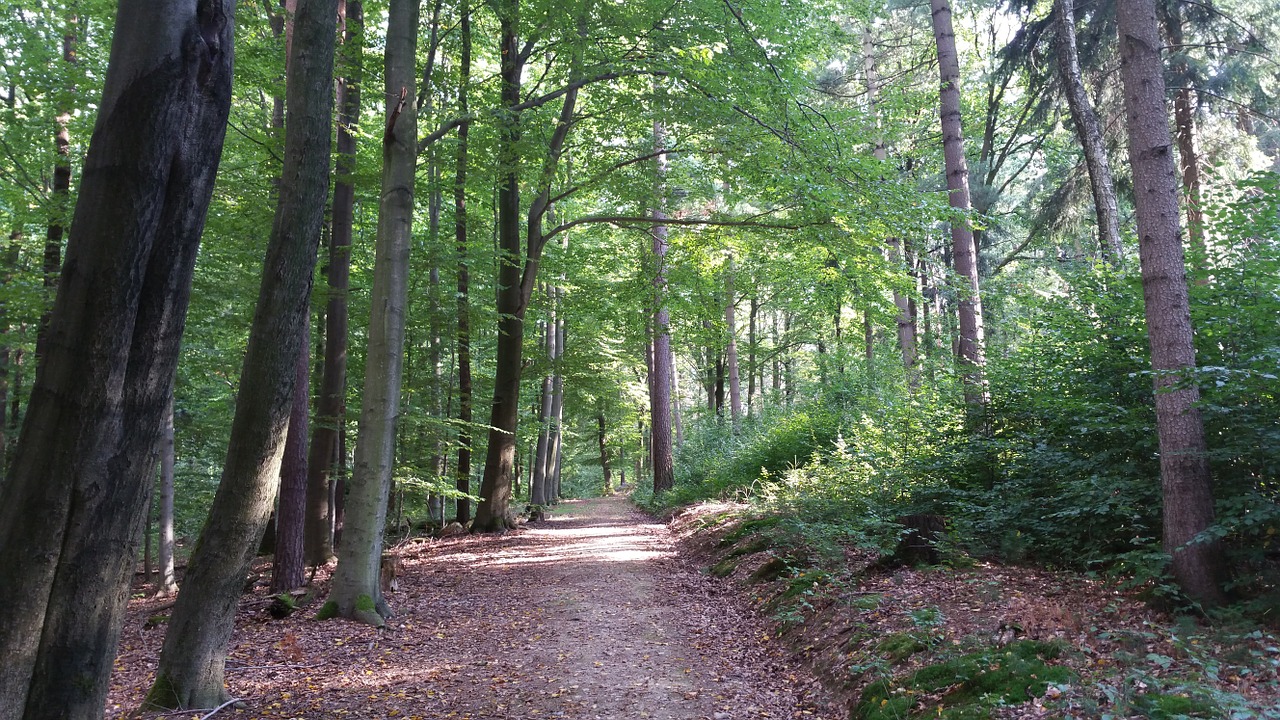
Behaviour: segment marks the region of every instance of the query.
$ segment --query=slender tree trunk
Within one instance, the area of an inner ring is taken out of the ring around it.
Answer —
[[[156,448],[167,399],[171,396],[195,259],[222,147],[231,95],[234,3],[209,0],[178,5],[123,0],[118,4],[112,53],[94,133],[86,159],[63,270],[29,407],[7,479],[0,489],[0,607],[6,608],[0,634],[0,719],[100,719],[155,471]]]
[[[416,107],[408,90],[414,86],[419,9],[416,0],[392,0],[389,7],[385,78],[386,122],[382,140],[383,168],[365,379],[353,474],[348,491],[347,524],[326,610],[331,613],[380,627],[391,614],[381,592],[380,571],[387,502],[391,487],[395,456],[396,422],[400,408],[410,247],[414,200],[414,175],[417,145]]]
[[[1204,257],[1206,250],[1203,214],[1200,205],[1200,184],[1199,161],[1195,146],[1195,103],[1189,77],[1190,70],[1185,60],[1184,33],[1181,3],[1167,2],[1161,4],[1160,9],[1171,54],[1175,59],[1169,69],[1177,85],[1174,94],[1174,123],[1179,162],[1180,177],[1185,204],[1190,247],[1197,257]]]
[[[681,408],[678,375],[679,377],[674,349],[672,349],[669,360],[671,371],[671,398],[672,416],[675,432],[676,447],[682,447],[684,443],[684,428]]]
[[[1194,541],[1215,519],[1203,425],[1198,408],[1199,391],[1195,381],[1195,355],[1179,217],[1177,179],[1170,148],[1162,57],[1154,0],[1128,0],[1117,5],[1117,14],[1130,162],[1133,172],[1146,321],[1155,381],[1155,403],[1159,441],[1164,518],[1163,541],[1165,551],[1172,556],[1173,575],[1187,595],[1207,607],[1224,602],[1220,581],[1224,565],[1218,540]]]
[[[302,327],[310,322],[310,293],[328,186],[332,99],[331,89],[338,0],[298,0],[286,91],[288,113],[282,186],[263,269],[262,281],[242,370],[226,463],[207,521],[184,575],[183,587],[172,612],[148,703],[165,708],[216,707],[227,699],[224,677],[225,656],[244,579],[275,498],[293,401],[298,358],[303,349]]]
[[[727,335],[727,366],[730,402],[730,413],[733,431],[736,435],[740,431],[742,414],[741,391],[736,336],[736,318],[735,267],[734,259],[731,254],[728,259],[726,281],[726,301],[725,316]]]
[[[560,485],[560,477],[563,435],[563,403],[564,381],[561,365],[565,342],[565,319],[563,315],[563,290],[552,289],[558,309],[557,315],[551,325],[554,353],[552,360],[551,410],[549,417],[549,432],[547,458],[546,481],[548,489],[547,498],[553,504],[561,500]]]
[[[1099,121],[1090,101],[1083,80],[1077,52],[1074,15],[1074,0],[1056,0],[1059,71],[1078,138],[1084,151],[1094,202],[1101,250],[1105,258],[1114,265],[1123,261],[1123,251],[1120,238],[1118,205],[1112,176]]]
[[[305,577],[304,550],[304,531],[307,485],[307,451],[310,363],[309,317],[301,329],[302,341],[296,368],[294,395],[281,470],[271,588],[272,593],[283,593],[303,585]]]
[[[606,429],[606,418],[602,409],[597,415],[598,434],[597,433],[603,479],[603,486],[605,494],[612,494],[614,489],[609,460]]]
[[[749,419],[752,415],[753,400],[756,388],[757,346],[757,318],[759,307],[758,299],[753,295],[750,299],[748,330],[748,361],[747,365],[748,387],[746,405],[746,415]]]
[[[959,360],[963,370],[965,400],[970,413],[970,423],[976,425],[989,399],[985,373],[985,342],[979,285],[977,253],[972,229],[966,221],[951,222],[954,269],[961,283],[958,302],[959,338]],[[940,106],[947,182],[951,207],[962,213],[970,211],[969,174],[964,148],[959,82],[959,68],[949,0],[930,0],[941,79]]]
[[[155,591],[157,596],[168,596],[177,592],[174,550],[175,552],[174,513],[175,487],[175,464],[174,399],[171,394],[164,416],[160,449],[160,506],[158,551],[159,559],[159,574]]]
[[[307,465],[307,514],[305,524],[305,563],[314,566],[325,564],[333,557],[336,505],[330,501],[335,494],[334,459],[338,454],[340,428],[345,424],[348,333],[348,289],[354,218],[354,177],[356,157],[356,133],[359,120],[361,59],[363,44],[363,12],[361,0],[344,0],[344,46],[338,61],[343,71],[337,81],[338,122],[332,221],[328,254],[328,292],[325,316],[325,352],[320,391],[317,398],[316,418]]]
[[[456,473],[456,489],[461,493],[470,494],[473,392],[472,385],[470,304],[469,299],[469,269],[467,257],[468,235],[466,188],[468,172],[468,154],[469,122],[459,126],[454,191],[455,215],[455,234],[457,258],[457,348],[459,407],[458,451]],[[459,113],[464,116],[469,112],[468,101],[471,64],[471,31],[469,6],[464,4],[460,23],[461,43],[459,94]],[[465,524],[471,520],[470,499],[460,497],[456,503],[457,521]]]
[[[670,330],[670,317],[667,300],[666,256],[669,248],[667,227],[663,222],[666,218],[666,176],[668,168],[666,150],[666,127],[660,119],[653,124],[654,149],[660,152],[654,162],[656,197],[653,212],[655,223],[651,230],[651,249],[654,266],[653,293],[653,357],[650,388],[650,410],[652,429],[653,476],[655,493],[670,490],[674,485],[671,415],[672,407],[671,385],[674,375]]]
[[[544,332],[544,343],[548,360],[548,369],[542,380],[541,397],[538,415],[539,431],[535,450],[532,456],[532,470],[530,478],[530,503],[539,506],[549,504],[546,489],[546,483],[551,429],[553,368],[556,356],[554,325],[554,306],[552,293],[547,290],[549,309],[548,320],[542,323]]]

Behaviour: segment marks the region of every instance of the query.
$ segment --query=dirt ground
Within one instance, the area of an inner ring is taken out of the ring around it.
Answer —
[[[728,585],[707,578],[690,559],[681,557],[668,529],[635,511],[624,497],[566,502],[545,520],[502,535],[410,540],[394,549],[405,561],[399,589],[387,595],[396,615],[382,631],[341,620],[319,622],[311,619],[323,596],[286,620],[270,619],[265,590],[245,596],[228,660],[228,687],[244,706],[222,710],[216,717],[275,718],[507,718],[735,720],[753,718],[835,718],[841,714],[822,706],[816,683],[798,667],[766,621],[732,595]],[[107,718],[125,717],[139,706],[154,672],[168,609],[161,601],[137,599],[131,604],[107,707]],[[167,717],[205,717],[206,709]],[[316,580],[322,590],[328,583],[323,570]]]

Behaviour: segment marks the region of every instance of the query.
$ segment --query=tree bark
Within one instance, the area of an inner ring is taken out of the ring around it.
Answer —
[[[1120,239],[1118,206],[1114,184],[1099,121],[1090,101],[1082,78],[1076,42],[1074,15],[1074,0],[1056,0],[1058,31],[1058,67],[1077,137],[1083,149],[1090,180],[1099,235],[1099,245],[1104,257],[1115,266],[1123,260],[1123,250]]]
[[[231,95],[233,3],[213,0],[165,4],[120,0],[102,102],[86,159],[57,298],[48,325],[47,343],[8,478],[0,491],[0,604],[7,614],[0,630],[0,719],[100,718],[151,488],[162,417],[172,389],[196,254],[221,153]]]
[[[416,0],[392,0],[389,6],[385,80],[386,124],[383,139],[383,171],[365,379],[353,473],[349,483],[345,534],[327,605],[338,615],[381,627],[392,614],[382,595],[380,572],[383,534],[395,460],[396,423],[399,413],[403,363],[408,272],[414,202],[414,174],[417,149],[416,107],[408,91],[416,82],[416,53],[419,9]]]
[[[466,190],[468,161],[469,122],[459,126],[454,191],[455,215],[455,234],[457,258],[457,354],[459,405],[458,450],[456,470],[456,488],[459,493],[469,495],[471,474],[473,389],[472,384],[470,303],[469,294],[468,237]],[[459,91],[459,116],[467,116],[469,109],[469,88],[471,65],[471,31],[469,6],[464,4],[460,21],[461,47]],[[460,497],[456,502],[457,521],[464,524],[471,520],[471,503],[468,498]]]
[[[1224,565],[1219,542],[1193,540],[1213,523],[1214,513],[1210,471],[1195,379],[1195,356],[1178,207],[1178,185],[1171,150],[1160,39],[1154,0],[1132,0],[1116,5],[1130,161],[1133,171],[1145,313],[1154,379],[1154,393],[1159,441],[1164,520],[1163,546],[1171,556],[1174,577],[1186,594],[1207,608],[1224,602],[1220,581]]]
[[[666,257],[669,247],[667,226],[661,223],[666,217],[666,176],[668,168],[666,150],[666,127],[660,119],[653,123],[654,149],[660,153],[655,159],[656,202],[653,211],[655,224],[651,229],[651,249],[654,265],[653,294],[653,358],[650,388],[650,410],[652,430],[651,449],[652,453],[654,493],[670,490],[674,485],[671,414],[671,385],[673,374],[669,311],[667,301]]]
[[[977,252],[973,232],[967,220],[956,218],[951,223],[954,269],[961,282],[957,307],[959,326],[959,360],[962,367],[965,399],[969,411],[971,424],[977,423],[990,398],[985,377],[985,342],[978,273]],[[940,113],[950,205],[958,214],[970,211],[969,174],[964,148],[959,82],[959,66],[949,0],[930,0],[941,80]]]
[[[148,703],[165,708],[215,707],[228,699],[224,683],[225,656],[243,583],[275,498],[294,395],[297,364],[304,340],[300,329],[310,321],[309,299],[328,186],[332,99],[331,89],[338,0],[300,0],[297,7],[286,91],[287,117],[283,178],[242,371],[224,471],[206,523],[184,575],[183,587],[172,612]]]
[[[304,551],[304,531],[307,485],[307,447],[309,402],[310,354],[309,321],[301,327],[302,340],[296,365],[294,395],[281,469],[271,587],[272,593],[283,593],[303,585],[305,576]]]
[[[544,343],[549,367],[542,380],[538,418],[539,424],[539,431],[532,459],[531,473],[529,482],[530,492],[530,504],[540,506],[549,504],[546,487],[550,439],[553,396],[553,378],[556,355],[554,326],[555,320],[553,293],[548,288],[547,292],[549,308],[548,319],[542,323],[544,332]]]
[[[320,390],[317,397],[316,420],[308,457],[307,514],[305,525],[305,557],[307,565],[316,566],[327,563],[333,556],[336,509],[330,501],[337,481],[334,476],[334,459],[337,454],[340,427],[345,423],[348,334],[348,294],[354,214],[354,179],[357,146],[356,137],[360,111],[360,83],[363,30],[362,0],[345,0],[344,47],[338,59],[342,72],[337,82],[337,105],[339,109],[331,233],[328,251],[328,292],[325,316],[325,353]]]
[[[563,411],[564,379],[561,365],[565,344],[566,323],[563,314],[563,290],[555,288],[554,292],[558,309],[557,316],[553,324],[554,354],[552,365],[553,374],[551,392],[552,396],[547,459],[548,465],[546,473],[548,490],[547,498],[551,504],[557,504],[561,498],[560,472],[562,467],[563,435]]]
[[[602,409],[597,414],[597,420],[598,430],[597,434],[603,478],[603,487],[605,494],[612,494],[614,489],[610,466],[606,432],[607,428],[605,415]]]

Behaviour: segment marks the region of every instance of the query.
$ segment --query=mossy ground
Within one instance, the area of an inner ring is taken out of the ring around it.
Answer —
[[[851,717],[861,720],[883,720],[907,718],[986,718],[995,706],[1021,703],[1044,694],[1050,684],[1069,682],[1072,673],[1064,667],[1048,664],[1059,656],[1060,650],[1056,644],[1024,640],[997,648],[987,648],[924,667],[899,680],[888,679],[875,682],[866,688]],[[891,649],[904,649],[908,644],[894,642]]]

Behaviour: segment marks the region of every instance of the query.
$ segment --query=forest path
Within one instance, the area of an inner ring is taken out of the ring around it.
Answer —
[[[387,596],[396,615],[382,632],[344,621],[314,622],[305,611],[283,621],[264,620],[263,602],[249,601],[239,620],[227,676],[232,694],[247,701],[235,714],[246,717],[376,717],[488,719],[511,718],[730,720],[829,716],[807,697],[810,687],[765,626],[731,595],[726,586],[706,577],[681,556],[668,529],[636,511],[625,497],[614,497],[562,503],[548,519],[503,535],[408,541],[396,549],[405,561],[399,589]],[[147,669],[147,645],[159,645],[160,630],[136,631],[148,614],[141,608],[130,616],[107,715],[136,706],[144,680],[128,681]]]

